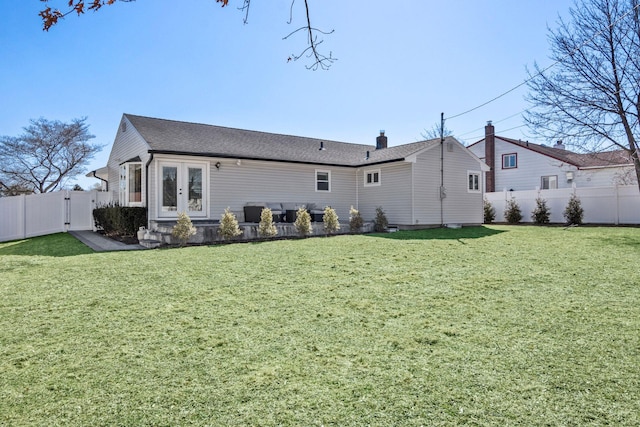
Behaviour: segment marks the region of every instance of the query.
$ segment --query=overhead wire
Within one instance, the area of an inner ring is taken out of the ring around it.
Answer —
[[[463,116],[481,108],[505,96],[519,88],[527,84],[550,69],[555,66],[563,60],[581,49],[596,38],[602,34],[604,30],[602,30],[597,32],[590,38],[586,40],[579,46],[559,59],[553,62],[548,66],[514,87],[477,106],[457,114],[444,118],[445,121]],[[607,27],[609,29],[613,28],[617,23],[635,11],[640,7],[640,2]],[[525,109],[518,113],[501,120],[502,121],[506,120],[529,110],[530,109]],[[467,132],[460,136],[478,131],[482,128]],[[523,125],[511,129],[525,126]]]

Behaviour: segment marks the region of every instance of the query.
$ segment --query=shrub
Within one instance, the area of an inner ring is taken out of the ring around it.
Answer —
[[[312,233],[311,217],[308,211],[304,207],[300,207],[297,212],[297,217],[294,223],[294,225],[298,233],[302,236],[308,235]]]
[[[511,198],[508,202],[504,214],[505,218],[508,223],[513,224],[519,223],[522,219],[522,216],[520,208],[515,199],[516,198]]]
[[[242,234],[242,231],[239,227],[238,222],[234,213],[230,211],[230,208],[226,208],[224,212],[221,217],[221,220],[218,232],[223,238],[224,240],[228,240],[238,236]]]
[[[177,224],[172,228],[172,236],[179,240],[181,247],[185,245],[190,237],[196,234],[197,230],[193,225],[190,218],[186,212],[182,212],[178,214]]]
[[[277,235],[277,229],[273,221],[273,217],[272,212],[270,208],[266,207],[262,209],[261,214],[260,222],[258,228],[258,232],[259,236],[264,237],[272,237]]]
[[[548,224],[550,221],[550,210],[545,199],[538,197],[536,200],[536,206],[532,213],[531,217],[534,223],[539,225]]]
[[[583,221],[584,210],[582,208],[580,199],[574,194],[572,194],[565,209],[563,214],[566,221],[567,225],[581,225]]]
[[[109,203],[93,209],[93,214],[95,226],[99,229],[103,230],[106,235],[113,236],[134,236],[140,227],[147,225],[147,209],[144,207],[125,207],[121,206],[117,203]]]
[[[383,210],[382,207],[377,207],[376,210],[376,216],[374,220],[374,231],[379,232],[385,232],[388,226],[388,221],[386,215]]]
[[[495,215],[496,213],[495,209],[491,203],[485,198],[483,199],[484,219],[484,223],[492,223],[495,219]]]
[[[354,232],[358,232],[363,227],[364,223],[364,222],[361,215],[359,211],[352,206],[351,205],[349,213],[350,215],[349,219],[350,231]]]
[[[324,208],[323,221],[323,225],[325,233],[330,234],[335,232],[340,229],[339,218],[334,209],[329,206]]]

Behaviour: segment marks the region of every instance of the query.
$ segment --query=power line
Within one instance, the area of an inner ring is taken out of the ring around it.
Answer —
[[[592,37],[585,41],[579,46],[561,58],[555,61],[547,67],[537,73],[516,86],[485,102],[477,106],[465,111],[446,118],[445,120],[456,118],[467,114],[483,107],[503,97],[526,84],[544,73],[559,63],[567,57],[571,56],[603,33],[604,29],[595,33]],[[638,3],[630,10],[616,20],[607,27],[609,29],[613,28],[618,22],[625,18],[640,7],[640,3]]]

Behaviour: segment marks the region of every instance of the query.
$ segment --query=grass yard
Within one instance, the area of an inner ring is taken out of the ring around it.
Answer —
[[[640,228],[574,228],[519,226],[493,226],[450,230],[437,230],[130,252],[95,253],[65,234],[0,244],[0,426],[199,425],[315,426],[564,425],[640,425]]]

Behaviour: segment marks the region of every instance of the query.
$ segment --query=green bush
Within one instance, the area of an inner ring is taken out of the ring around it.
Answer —
[[[483,199],[484,219],[484,223],[492,223],[495,219],[496,212],[495,209],[491,203],[485,198]]]
[[[351,232],[357,232],[361,230],[364,224],[363,218],[362,217],[359,211],[352,206],[351,205],[349,213],[350,215],[349,221],[350,229]]]
[[[308,211],[304,207],[300,207],[297,212],[297,217],[294,223],[294,225],[297,231],[301,236],[305,236],[311,234],[313,230],[311,223],[311,217]]]
[[[273,237],[277,235],[277,228],[273,222],[273,216],[272,212],[270,208],[266,207],[262,209],[260,222],[258,228],[258,232],[259,236],[264,237]]]
[[[239,226],[238,222],[235,215],[230,210],[230,208],[226,208],[224,212],[221,217],[220,228],[219,226],[218,232],[223,238],[225,240],[229,240],[242,234],[243,233]]]
[[[329,206],[324,208],[323,221],[323,225],[325,233],[330,234],[334,233],[340,229],[339,218],[334,209]]]
[[[550,221],[550,210],[545,199],[538,197],[536,200],[536,206],[532,213],[531,217],[534,223],[539,225],[548,224]]]
[[[377,207],[376,210],[376,216],[374,220],[374,231],[377,232],[385,232],[388,226],[388,221],[385,213],[382,208],[383,207]]]
[[[505,219],[508,223],[513,224],[517,224],[522,220],[522,216],[520,208],[515,199],[516,198],[511,198],[508,202],[504,213]]]
[[[96,208],[93,211],[94,222],[97,229],[103,230],[106,235],[113,236],[134,236],[140,227],[147,227],[147,208],[143,207],[127,207],[121,206],[117,203],[109,203]]]
[[[579,198],[573,193],[566,207],[563,214],[566,221],[567,225],[581,225],[583,221],[584,210],[581,206],[581,202]]]

